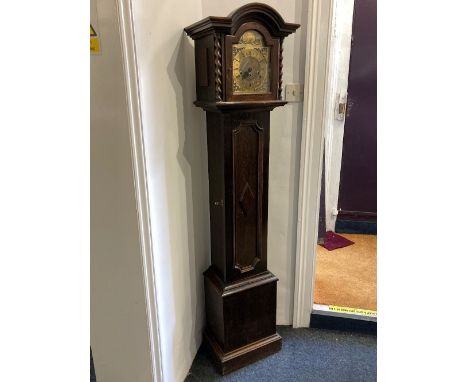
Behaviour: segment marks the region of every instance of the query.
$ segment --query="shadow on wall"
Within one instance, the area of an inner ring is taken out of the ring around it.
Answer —
[[[96,382],[95,368],[94,365],[92,353],[92,349],[90,349],[90,382]]]
[[[179,147],[177,159],[185,180],[186,208],[181,210],[183,214],[177,221],[187,220],[188,268],[190,290],[184,291],[190,298],[190,309],[187,305],[183,315],[187,323],[191,323],[191,351],[196,352],[202,340],[202,330],[205,321],[203,273],[208,267],[210,262],[209,200],[208,175],[207,144],[204,111],[192,105],[196,97],[195,83],[194,47],[186,35],[182,32],[167,68],[167,72],[176,94],[178,139]],[[171,240],[179,240],[179,232],[171,232]],[[173,285],[174,290],[181,286]],[[169,196],[171,190],[167,190]],[[174,219],[170,215],[168,219]]]

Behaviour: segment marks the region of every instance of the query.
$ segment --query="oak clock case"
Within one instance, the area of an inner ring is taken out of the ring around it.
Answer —
[[[282,75],[282,48],[284,38],[295,31],[300,25],[285,22],[278,12],[265,4],[253,3],[239,8],[227,17],[208,17],[186,28],[186,33],[195,40],[196,98],[194,104],[206,110],[208,154],[211,247],[211,266],[204,272],[206,320],[205,339],[212,351],[214,361],[220,373],[225,374],[281,350],[281,338],[276,331],[276,307],[277,279],[267,268],[268,194],[270,111],[287,103],[281,99]]]

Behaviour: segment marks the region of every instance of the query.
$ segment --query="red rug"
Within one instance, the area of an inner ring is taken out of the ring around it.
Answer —
[[[354,244],[354,242],[346,238],[331,231],[327,231],[324,243],[320,245],[330,251],[340,248],[341,248]]]

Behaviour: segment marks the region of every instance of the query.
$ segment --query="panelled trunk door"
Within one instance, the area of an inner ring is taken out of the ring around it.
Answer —
[[[253,270],[262,257],[262,248],[261,243],[262,207],[261,203],[263,192],[263,129],[254,121],[241,121],[239,127],[232,129],[232,145],[233,181],[233,203],[235,207],[234,220],[234,267],[243,273]]]
[[[207,113],[208,131],[207,129],[208,147],[210,201],[211,253],[212,263],[221,279],[228,283],[263,272],[267,270],[267,240],[268,194],[269,142],[269,111],[260,112],[244,112],[229,114]]]
[[[230,133],[231,157],[226,164],[230,166],[232,177],[231,183],[232,217],[232,264],[228,265],[228,279],[233,280],[266,270],[266,246],[267,204],[268,182],[268,152],[269,138],[268,123],[265,123],[265,118],[269,118],[269,113],[245,113],[233,118],[228,122],[230,127],[225,133]]]

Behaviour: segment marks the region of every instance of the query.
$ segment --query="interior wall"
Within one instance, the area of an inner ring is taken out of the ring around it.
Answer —
[[[299,103],[290,103],[274,110],[271,114],[269,187],[268,260],[268,269],[279,278],[277,301],[277,325],[292,325],[292,315],[294,291],[298,191],[301,138],[302,114],[303,102]],[[306,48],[308,0],[262,0],[262,2],[271,6],[279,12],[285,21],[302,24],[296,33],[284,39],[283,84],[292,83],[304,84],[305,56]],[[226,16],[234,10],[243,5],[253,2],[252,0],[202,0],[202,16]]]
[[[91,331],[90,336],[97,380],[101,382],[147,382],[152,380],[149,336],[138,226],[137,206],[135,197],[129,128],[118,16],[116,2],[112,0],[91,1],[92,13],[97,10],[102,54],[90,57],[90,86],[91,90],[90,141],[91,164],[90,169],[90,290],[90,323]]]
[[[202,4],[200,0],[133,0],[133,11],[136,52],[139,76],[143,133],[144,138],[153,244],[163,374],[165,381],[184,381],[201,341],[205,317],[204,305],[203,274],[210,264],[210,258],[207,149],[204,112],[192,104],[195,99],[195,76],[193,43],[183,32],[183,28],[201,19]]]

